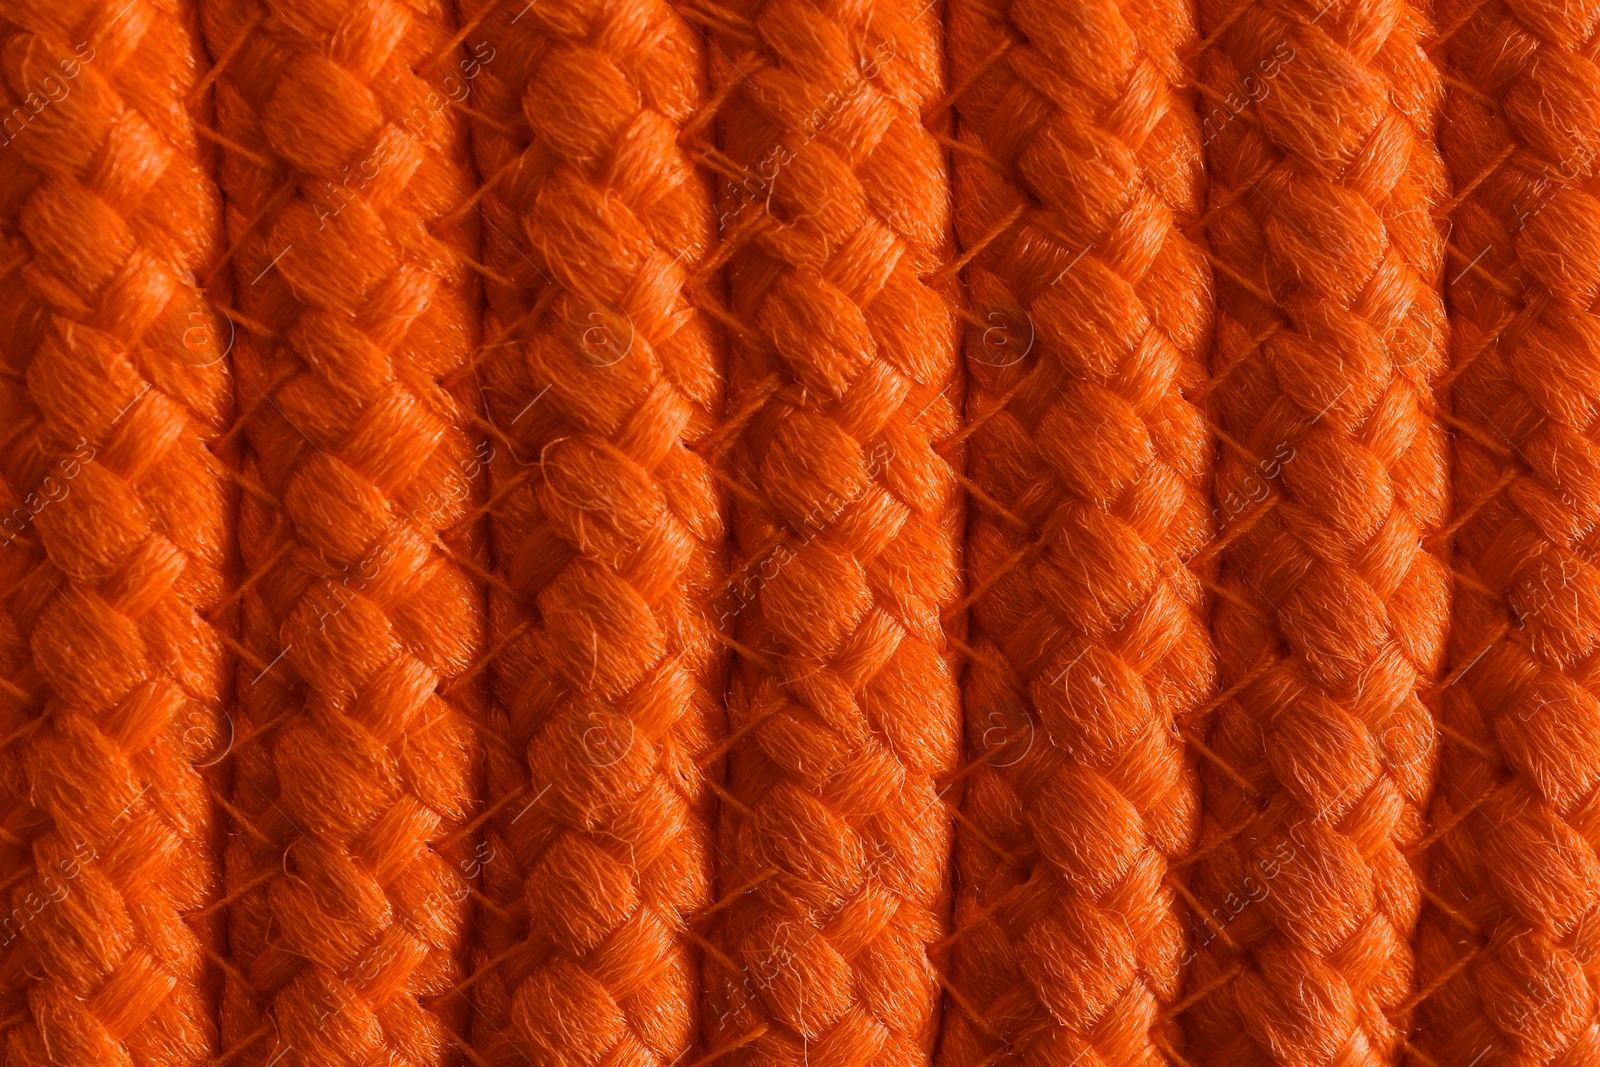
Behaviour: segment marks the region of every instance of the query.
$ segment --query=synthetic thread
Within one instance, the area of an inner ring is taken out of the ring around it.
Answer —
[[[1600,372],[1600,321],[1592,314],[1600,271],[1600,204],[1591,191],[1600,149],[1600,69],[1592,59],[1593,11],[1451,1],[1438,11],[1449,36],[1435,47],[1448,75],[1441,145],[1455,185],[1449,296],[1453,324],[1457,590],[1450,645],[1453,684],[1444,692],[1440,783],[1434,807],[1430,860],[1436,904],[1426,910],[1416,949],[1424,991],[1418,1046],[1438,1063],[1578,1064],[1600,1061],[1600,1008],[1592,976],[1600,943],[1600,865],[1592,829],[1600,774],[1600,707],[1587,663],[1599,626],[1600,586],[1586,546],[1600,500],[1592,432],[1595,376]]]
[[[1390,1065],[1402,1057],[1416,984],[1411,940],[1422,899],[1418,857],[1437,758],[1432,693],[1443,658],[1450,588],[1444,536],[1449,500],[1446,440],[1435,396],[1446,368],[1446,325],[1440,293],[1446,180],[1435,144],[1441,78],[1421,46],[1431,32],[1427,7],[1409,0],[1202,0],[1204,119],[1211,184],[1207,228],[1219,293],[1212,389],[1221,439],[1215,490],[1222,517],[1222,571],[1213,625],[1224,691],[1206,742],[1202,836],[1194,886],[1209,937],[1189,973],[1188,1061],[1195,1064]]]
[[[689,1066],[699,1046],[699,952],[691,925],[711,902],[714,751],[725,735],[726,648],[710,604],[726,580],[726,505],[706,456],[722,415],[725,355],[719,332],[695,305],[716,239],[710,184],[679,142],[708,95],[704,42],[667,0],[596,4],[581,0],[507,0],[489,10],[468,39],[493,41],[494,55],[476,82],[474,148],[484,182],[485,258],[491,273],[483,380],[497,454],[491,461],[496,624],[505,637],[493,655],[497,703],[489,761],[489,799],[498,810],[486,833],[485,893],[497,906],[481,913],[474,1043],[484,1063],[509,1067],[615,1063]]]
[[[196,135],[209,107],[198,92],[205,63],[187,3],[40,1],[7,4],[0,16],[0,250],[6,294],[0,302],[0,409],[5,412],[0,475],[0,871],[0,1020],[7,1067],[208,1064],[219,1051],[215,1013],[220,974],[212,962],[221,945],[220,821],[206,770],[226,748],[233,665],[222,611],[232,570],[232,493],[217,448],[234,406],[221,331],[197,281],[222,251],[222,216],[212,148]]]
[[[465,979],[476,852],[468,824],[477,809],[481,760],[473,722],[484,718],[485,572],[475,394],[460,378],[480,342],[479,292],[470,267],[478,243],[464,125],[446,93],[459,56],[449,8],[374,1],[202,0],[207,42],[214,57],[228,224],[241,321],[235,352],[245,443],[240,539],[246,569],[239,730],[227,865],[231,954],[221,1015],[228,1064],[460,1064],[469,1002],[451,992]]]
[[[695,6],[716,29],[712,68],[719,95],[717,146],[705,159],[718,173],[731,322],[728,479],[734,484],[734,580],[723,612],[734,632],[728,784],[719,816],[718,902],[705,969],[708,1052],[720,1064],[913,1065],[931,1062],[939,1021],[939,977],[929,954],[948,934],[951,810],[960,796],[953,775],[960,755],[961,539],[965,520],[956,436],[963,399],[950,268],[950,193],[940,127],[948,118],[922,121],[944,93],[941,12],[919,0],[819,6],[804,0],[750,0],[725,7]]]
[[[1211,541],[1211,435],[1195,398],[1206,379],[1214,302],[1209,265],[1191,238],[1204,202],[1200,131],[1182,57],[1196,46],[1194,15],[1184,3],[1147,5],[1106,0],[1016,0],[1000,6],[953,0],[949,29],[962,151],[956,156],[956,226],[966,252],[974,318],[965,347],[974,508],[967,538],[973,653],[964,687],[970,773],[962,808],[952,1001],[941,1044],[940,1067],[1019,1063],[1159,1064],[1182,1044],[1175,1017],[1187,933],[1169,865],[1190,852],[1198,825],[1198,777],[1177,732],[1209,699],[1216,673],[1204,585],[1187,565]]]

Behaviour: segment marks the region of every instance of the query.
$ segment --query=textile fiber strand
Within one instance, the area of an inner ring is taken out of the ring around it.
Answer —
[[[1446,324],[1440,291],[1447,182],[1435,143],[1442,79],[1421,46],[1432,33],[1427,7],[1412,0],[1202,0],[1203,121],[1211,183],[1206,231],[1219,288],[1212,393],[1220,441],[1216,474],[1222,570],[1213,622],[1223,690],[1205,745],[1200,853],[1192,888],[1204,911],[1204,934],[1188,980],[1188,1061],[1197,1065],[1397,1064],[1410,1029],[1416,978],[1411,942],[1422,900],[1419,855],[1437,758],[1433,701],[1444,653],[1450,586],[1445,541],[1449,497],[1447,444],[1436,397],[1447,365]]]
[[[497,454],[489,460],[496,581],[495,717],[490,752],[484,891],[497,906],[481,913],[474,1044],[487,1065],[691,1064],[699,1046],[699,952],[692,924],[712,901],[712,791],[706,775],[718,772],[727,654],[709,604],[726,577],[726,504],[705,454],[722,415],[725,353],[719,332],[695,304],[716,239],[710,181],[694,167],[681,137],[708,96],[704,38],[664,0],[595,4],[577,0],[508,0],[489,10],[468,40],[493,42],[474,90],[474,148],[485,187],[485,259],[491,272],[483,380]]]
[[[220,1050],[215,1019],[221,942],[220,821],[208,770],[226,749],[234,663],[222,630],[233,552],[231,483],[216,453],[234,405],[219,323],[198,284],[222,251],[222,214],[211,145],[197,136],[196,123],[210,118],[199,90],[205,66],[192,8],[184,3],[68,2],[7,3],[0,17],[0,246],[6,280],[0,311],[0,403],[6,426],[0,452],[0,670],[6,677],[0,702],[0,1021],[7,1067],[210,1063]]]
[[[1420,978],[1430,995],[1420,1009],[1418,1046],[1439,1063],[1582,1063],[1600,1060],[1600,1010],[1592,976],[1600,939],[1600,867],[1592,825],[1600,757],[1600,704],[1586,664],[1599,623],[1600,579],[1585,548],[1595,513],[1600,456],[1591,440],[1594,379],[1600,368],[1600,322],[1592,313],[1600,271],[1600,203],[1591,192],[1600,144],[1600,70],[1592,60],[1592,17],[1577,9],[1536,12],[1497,2],[1479,6],[1451,1],[1440,6],[1439,23],[1454,30],[1436,50],[1448,76],[1440,144],[1456,189],[1448,297],[1454,330],[1455,568],[1459,574],[1450,643],[1452,685],[1444,692],[1440,782],[1431,821],[1439,840],[1428,852],[1437,904],[1426,909],[1417,947]]]
[[[434,4],[202,0],[207,42],[217,61],[216,96],[240,325],[234,351],[245,442],[240,540],[246,570],[240,710],[231,805],[236,817],[227,855],[230,956],[221,1020],[229,1064],[403,1063],[416,1066],[463,1063],[468,1002],[451,991],[465,979],[477,854],[467,825],[479,807],[476,722],[484,718],[485,548],[475,509],[481,498],[474,390],[459,378],[480,341],[480,296],[471,266],[477,242],[464,124],[447,94],[459,64],[453,12]]]
[[[719,613],[734,632],[735,660],[727,701],[731,730],[727,787],[719,815],[718,903],[704,970],[709,1053],[733,1065],[930,1064],[939,1023],[939,978],[930,954],[948,933],[951,829],[960,746],[961,539],[965,520],[955,438],[963,398],[950,259],[950,199],[941,132],[922,123],[945,93],[939,6],[898,0],[828,7],[797,0],[751,0],[706,12],[718,30],[711,68],[721,101],[714,152],[731,311],[728,478],[735,484],[733,581]]]
[[[1020,1062],[1161,1064],[1182,1044],[1175,1016],[1186,943],[1185,912],[1168,880],[1172,861],[1188,856],[1198,825],[1198,777],[1177,732],[1206,706],[1217,671],[1204,584],[1187,566],[1211,542],[1211,435],[1194,398],[1205,383],[1214,305],[1210,268],[1188,232],[1197,228],[1203,200],[1200,131],[1182,57],[1197,45],[1193,13],[1183,2],[1148,5],[1105,0],[1018,0],[1001,6],[952,0],[950,36],[962,152],[956,156],[956,224],[966,257],[974,319],[967,339],[969,476],[976,489],[967,546],[973,651],[964,688],[970,773],[962,810],[953,981],[958,1006],[945,1018],[940,1067]]]

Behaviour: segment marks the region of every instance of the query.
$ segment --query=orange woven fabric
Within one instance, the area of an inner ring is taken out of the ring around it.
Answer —
[[[232,491],[215,448],[231,414],[233,391],[215,318],[196,283],[222,250],[220,197],[212,175],[214,157],[183,98],[198,89],[204,65],[188,5],[113,2],[9,3],[0,14],[0,241],[6,281],[0,308],[0,408],[6,415],[0,466],[0,654],[6,679],[0,710],[0,1018],[7,1065],[205,1064],[219,1052],[215,1013],[220,974],[211,961],[220,946],[220,821],[205,777],[226,741],[233,668],[225,637],[209,620],[225,599],[232,555]]]
[[[709,181],[694,170],[679,136],[707,96],[703,40],[665,0],[596,5],[575,0],[508,0],[489,10],[473,34],[494,43],[469,105],[482,115],[473,144],[485,185],[485,258],[493,274],[486,327],[485,396],[504,458],[492,461],[492,535],[497,566],[495,622],[509,644],[495,655],[496,737],[511,744],[491,750],[489,796],[498,811],[489,828],[484,887],[499,909],[482,915],[475,1046],[488,1064],[692,1063],[699,1036],[699,957],[689,923],[711,901],[711,800],[705,769],[723,735],[726,653],[708,604],[726,574],[725,502],[701,450],[721,419],[723,343],[694,304],[695,278],[704,270],[716,236]]]
[[[959,757],[960,540],[965,513],[956,470],[935,446],[957,432],[962,395],[953,304],[937,287],[950,254],[950,195],[942,145],[920,118],[943,94],[942,30],[933,7],[898,0],[823,9],[801,0],[752,0],[707,14],[721,32],[712,71],[721,96],[715,153],[733,319],[727,468],[736,489],[734,578],[718,609],[735,632],[736,665],[728,692],[732,749],[718,832],[719,909],[706,964],[707,1031],[727,1064],[917,1064],[930,1062],[939,1021],[939,981],[928,953],[948,932],[951,819],[941,792]]]
[[[246,566],[241,705],[232,805],[237,815],[227,857],[231,951],[221,1022],[229,1064],[461,1063],[467,1001],[445,995],[465,978],[475,853],[464,827],[475,811],[479,763],[472,720],[482,717],[485,693],[473,670],[485,647],[481,523],[472,523],[479,445],[473,426],[475,396],[452,377],[469,363],[480,337],[479,299],[469,262],[478,240],[462,203],[473,190],[463,124],[437,83],[456,62],[449,11],[382,2],[311,4],[256,0],[203,0],[207,42],[217,61],[217,104],[241,326],[235,350],[245,442],[240,540]]]
[[[1208,700],[1216,671],[1203,584],[1186,565],[1211,540],[1211,436],[1192,396],[1205,381],[1214,302],[1209,266],[1186,232],[1198,223],[1203,193],[1199,127],[1181,56],[1197,43],[1192,13],[1184,4],[1145,5],[1102,0],[1020,0],[1001,6],[955,0],[950,35],[963,152],[957,155],[957,217],[977,326],[968,332],[970,471],[976,501],[968,535],[973,638],[964,699],[972,771],[963,804],[954,981],[958,1010],[947,1016],[939,1063],[949,1067],[1015,1062],[1161,1063],[1181,1042],[1174,1017],[1185,945],[1184,916],[1168,880],[1169,864],[1191,850],[1198,821],[1198,779],[1176,730]]]
[[[1419,1046],[1439,1063],[1544,1064],[1600,1062],[1600,1005],[1592,977],[1599,935],[1600,875],[1591,815],[1600,757],[1600,704],[1587,666],[1599,590],[1586,547],[1598,505],[1590,376],[1600,349],[1600,322],[1591,313],[1600,265],[1600,203],[1591,196],[1600,132],[1592,116],[1600,75],[1591,58],[1592,20],[1578,10],[1523,11],[1512,5],[1441,4],[1439,22],[1452,31],[1438,51],[1449,79],[1440,141],[1456,187],[1449,297],[1454,328],[1456,452],[1455,566],[1460,576],[1451,634],[1452,685],[1445,693],[1442,763],[1430,857],[1438,906],[1427,910],[1417,948],[1422,980],[1433,992],[1421,1009]]]
[[[1202,851],[1193,888],[1206,913],[1204,941],[1190,975],[1189,1061],[1198,1064],[1397,1063],[1410,1023],[1416,972],[1410,943],[1423,896],[1416,861],[1436,762],[1436,732],[1429,698],[1443,658],[1450,579],[1443,546],[1448,502],[1448,452],[1435,394],[1446,366],[1446,326],[1440,292],[1445,175],[1434,142],[1441,78],[1419,45],[1431,32],[1426,9],[1408,0],[1317,0],[1284,5],[1208,0],[1201,4],[1211,189],[1207,228],[1219,292],[1212,390],[1222,439],[1215,489],[1224,517],[1221,587],[1213,622],[1225,695],[1205,745]]]

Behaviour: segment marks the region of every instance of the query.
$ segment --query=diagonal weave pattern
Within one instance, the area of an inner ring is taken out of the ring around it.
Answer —
[[[938,1024],[938,979],[928,953],[948,929],[950,821],[940,789],[959,756],[959,544],[965,516],[956,473],[934,445],[955,434],[962,399],[955,316],[935,277],[949,252],[949,188],[941,144],[920,117],[942,94],[941,26],[934,8],[899,0],[824,8],[799,0],[754,0],[707,14],[723,30],[712,70],[724,99],[713,166],[719,171],[734,330],[729,409],[740,430],[727,459],[736,488],[734,581],[721,613],[734,621],[737,663],[727,698],[733,742],[719,830],[719,911],[706,966],[707,1027],[714,1047],[731,1064],[909,1065],[930,1063]]]
[[[1426,911],[1417,951],[1422,982],[1439,987],[1422,1006],[1418,1045],[1439,1063],[1583,1064],[1600,1058],[1600,1002],[1592,975],[1600,937],[1600,862],[1593,814],[1600,777],[1600,691],[1588,666],[1600,611],[1600,578],[1588,550],[1597,517],[1594,376],[1600,365],[1600,320],[1592,314],[1600,268],[1600,202],[1593,197],[1600,133],[1592,117],[1600,96],[1600,68],[1592,61],[1593,12],[1583,8],[1540,10],[1521,4],[1441,4],[1440,22],[1453,30],[1441,53],[1449,79],[1441,142],[1457,190],[1449,297],[1455,330],[1456,568],[1460,574],[1450,650],[1459,681],[1446,691],[1440,785],[1432,818],[1441,838],[1429,853],[1439,906]]]
[[[52,2],[6,4],[0,19],[0,251],[6,282],[0,309],[0,409],[6,413],[0,479],[0,636],[6,681],[0,703],[0,1016],[8,1067],[209,1063],[219,1050],[215,1016],[219,974],[210,960],[220,946],[219,819],[202,768],[225,745],[233,669],[225,638],[207,619],[225,600],[232,540],[232,493],[215,447],[232,413],[233,391],[214,317],[196,282],[222,248],[220,197],[211,174],[214,158],[184,100],[198,90],[204,62],[187,4]]]
[[[1389,1064],[1401,1057],[1415,984],[1411,938],[1423,893],[1410,853],[1419,844],[1436,761],[1434,716],[1423,702],[1439,673],[1448,614],[1449,576],[1440,545],[1448,501],[1446,444],[1434,393],[1446,365],[1446,327],[1439,289],[1443,243],[1435,216],[1446,200],[1444,175],[1434,142],[1441,78],[1419,46],[1430,30],[1423,7],[1405,0],[1307,0],[1285,5],[1211,0],[1201,4],[1201,29],[1212,37],[1203,64],[1212,183],[1207,233],[1216,266],[1219,302],[1213,363],[1218,424],[1223,440],[1215,479],[1223,517],[1223,575],[1213,624],[1225,694],[1209,735],[1201,848],[1194,889],[1208,918],[1189,986],[1198,1000],[1185,1014],[1193,1064]]]
[[[972,261],[968,279],[980,325],[968,335],[970,475],[978,499],[968,533],[973,656],[965,686],[969,751],[979,765],[967,780],[961,841],[954,984],[973,1015],[949,1014],[939,1055],[942,1067],[1035,1062],[1162,1063],[1180,1042],[1170,1011],[1178,999],[1185,937],[1168,865],[1191,849],[1198,823],[1198,779],[1175,732],[1208,699],[1216,671],[1202,584],[1186,563],[1209,543],[1212,440],[1192,396],[1204,382],[1214,299],[1205,257],[1179,227],[1197,224],[1203,192],[1199,129],[1179,54],[1195,47],[1193,16],[1183,4],[1146,5],[1105,0],[1017,0],[1001,8],[960,0],[952,4],[951,40],[963,152],[957,156],[957,229]]]
[[[233,262],[244,322],[235,351],[246,440],[240,543],[248,571],[234,806],[237,819],[227,858],[232,953],[221,1023],[230,1064],[458,1064],[467,1002],[446,995],[465,977],[473,858],[462,828],[474,811],[478,768],[473,720],[483,715],[484,689],[471,673],[484,648],[481,523],[471,524],[477,458],[472,393],[447,383],[471,358],[479,337],[478,292],[469,272],[476,229],[448,221],[472,191],[463,124],[421,72],[456,62],[450,11],[376,0],[326,4],[255,0],[205,0],[206,39],[219,64],[217,98]]]
[[[500,809],[487,835],[484,887],[498,908],[483,913],[474,1044],[489,1065],[689,1064],[699,1040],[699,957],[689,925],[712,893],[710,793],[702,767],[722,736],[727,653],[708,606],[726,576],[725,501],[700,449],[719,424],[724,390],[722,342],[692,301],[693,280],[704,268],[715,238],[710,186],[679,144],[682,128],[705,102],[707,76],[702,38],[663,0],[594,4],[577,0],[510,0],[492,9],[473,33],[495,43],[475,89],[474,149],[485,184],[485,258],[492,273],[484,395],[505,458],[491,460],[496,624],[508,645],[495,654],[496,734],[515,745],[490,752],[489,799]]]

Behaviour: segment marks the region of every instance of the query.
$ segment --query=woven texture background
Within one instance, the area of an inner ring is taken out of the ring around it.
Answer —
[[[0,4],[0,1039],[5,1067],[868,1067],[1266,1067],[1600,1065],[1594,574],[1596,297],[1600,290],[1600,81],[1593,10],[1497,0],[8,0]]]

